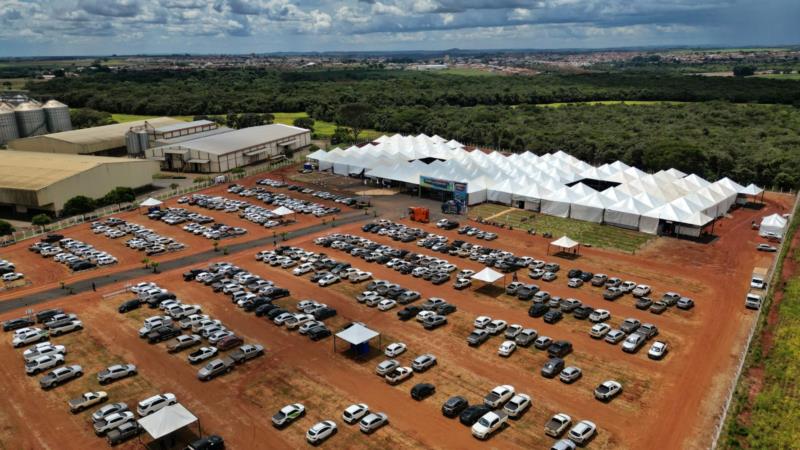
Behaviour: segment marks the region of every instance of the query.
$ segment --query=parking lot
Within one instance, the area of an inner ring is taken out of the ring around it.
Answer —
[[[554,413],[567,413],[574,422],[586,419],[596,423],[598,431],[588,448],[705,448],[754,313],[742,308],[747,282],[754,266],[768,266],[773,255],[754,251],[758,236],[750,227],[751,220],[783,209],[791,199],[772,195],[766,208],[759,211],[741,209],[721,221],[717,240],[709,245],[673,239],[656,239],[634,255],[593,248],[584,248],[575,261],[548,255],[548,239],[515,231],[481,227],[499,236],[490,242],[406,220],[398,223],[440,235],[560,264],[555,281],[531,280],[523,269],[517,278],[563,298],[575,298],[587,305],[609,311],[614,328],[629,316],[656,325],[660,331],[657,339],[669,343],[669,354],[660,362],[647,358],[648,343],[635,354],[625,353],[617,346],[588,336],[592,323],[569,314],[553,325],[528,315],[530,303],[477,283],[468,289],[454,290],[455,277],[440,285],[314,242],[318,237],[340,232],[363,237],[383,245],[445,259],[459,268],[480,271],[484,265],[468,258],[448,255],[361,230],[364,222],[330,228],[282,243],[325,255],[422,294],[417,307],[430,297],[439,297],[456,306],[444,326],[428,331],[416,320],[399,321],[396,314],[404,305],[383,312],[354,300],[370,283],[342,281],[323,288],[309,280],[312,274],[292,275],[293,268],[271,266],[255,259],[257,251],[274,249],[272,245],[257,247],[195,265],[157,274],[143,274],[137,281],[153,281],[222,322],[248,343],[263,344],[267,353],[208,383],[196,380],[197,367],[186,363],[187,351],[168,355],[163,344],[148,345],[136,335],[143,319],[157,312],[144,307],[122,315],[117,312],[118,305],[132,296],[128,293],[103,298],[103,294],[121,289],[121,283],[39,305],[35,309],[57,306],[80,316],[85,329],[50,340],[68,347],[66,363],[84,365],[85,376],[50,391],[39,390],[36,377],[25,377],[20,350],[11,349],[9,333],[0,351],[0,372],[6,381],[1,391],[11,406],[0,411],[5,426],[0,432],[2,446],[20,448],[50,448],[67,439],[81,447],[104,445],[92,432],[87,414],[70,415],[65,401],[89,390],[107,390],[112,402],[124,401],[131,405],[148,396],[169,391],[202,421],[204,431],[222,435],[233,448],[300,448],[305,444],[305,431],[318,420],[336,420],[340,432],[325,445],[340,448],[548,448],[555,440],[544,435],[543,426]],[[434,353],[439,364],[393,387],[373,373],[383,354],[360,360],[334,351],[331,337],[315,342],[236,307],[227,296],[181,276],[187,269],[204,267],[216,261],[227,261],[292,292],[272,303],[294,312],[296,302],[310,298],[336,309],[338,315],[324,320],[334,333],[348,322],[359,321],[382,333],[382,343],[403,342],[409,349],[397,358],[405,366],[422,353]],[[478,315],[537,330],[538,334],[572,342],[574,350],[564,361],[581,369],[584,376],[570,385],[538,374],[548,357],[546,351],[520,347],[507,358],[496,354],[504,338],[497,335],[475,348],[465,342]],[[70,276],[61,265],[27,251],[25,243],[4,249],[0,256],[11,260],[33,283],[12,293],[55,286],[59,281],[90,277],[141,265],[142,254],[124,246],[124,238],[115,240],[93,234],[86,224],[62,233],[70,238],[83,240],[119,258],[119,264]],[[472,437],[468,427],[441,415],[440,406],[451,396],[460,395],[477,404],[494,387],[505,383],[532,397],[532,408],[482,444]],[[689,311],[671,307],[659,315],[637,309],[630,294],[611,302],[602,299],[602,289],[587,283],[578,288],[568,288],[566,272],[574,267],[652,286],[654,301],[670,290],[692,298],[697,306]],[[157,262],[212,249],[210,241],[134,211],[119,215],[186,244],[185,250],[153,257]],[[165,206],[186,208],[248,231],[246,235],[222,240],[220,246],[273,235],[273,231],[232,214],[183,204],[172,198]],[[340,420],[343,408],[361,402],[389,415],[389,424],[368,436]],[[101,388],[93,375],[111,363],[136,363],[139,375]],[[285,404],[303,402],[308,415],[283,430],[272,428],[269,418]],[[593,389],[610,378],[623,384],[622,394],[606,404],[593,399]],[[409,397],[411,387],[423,381],[437,386],[434,395],[418,402]],[[279,233],[321,223],[321,218],[298,214],[296,223],[274,229]],[[203,193],[236,198],[223,185]],[[407,207],[408,197],[397,195],[397,208]],[[2,321],[22,315],[20,310],[0,315]],[[314,199],[306,194],[291,192],[292,197]],[[254,187],[253,179],[241,184]]]

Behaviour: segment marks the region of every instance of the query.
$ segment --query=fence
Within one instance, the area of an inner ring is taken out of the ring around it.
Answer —
[[[762,312],[772,304],[767,305],[767,299],[771,297],[780,275],[774,271],[780,259],[788,255],[784,252],[784,247],[791,245],[791,239],[787,239],[785,235],[779,249],[769,268],[768,275],[768,288],[757,314],[754,322],[749,331],[745,346],[738,356],[737,367],[735,375],[726,395],[726,400],[717,423],[716,422],[710,449],[716,449],[717,448],[728,414],[744,368],[752,341],[755,336],[761,322]],[[798,202],[800,202],[800,193],[796,198],[791,214],[792,221],[798,209]],[[745,299],[741,299],[742,305]]]
[[[141,201],[149,197],[162,200],[199,191],[216,185],[213,178],[207,180],[199,181],[190,186],[174,190],[167,190],[151,195],[145,195],[138,198],[133,202],[112,205],[99,209],[87,214],[74,216],[55,222],[43,227],[33,227],[15,232],[8,236],[0,237],[0,247],[8,246],[18,242],[61,230],[72,226],[94,221],[100,218],[136,209]],[[300,162],[306,158],[299,154],[290,159],[283,159],[279,161],[271,162],[245,168],[243,172],[227,174],[226,180],[233,181],[273,170]]]

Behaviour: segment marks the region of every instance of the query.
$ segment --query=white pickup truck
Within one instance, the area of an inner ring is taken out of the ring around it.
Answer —
[[[754,268],[751,278],[750,287],[753,289],[760,289],[764,290],[767,289],[767,279],[768,269],[762,267]]]
[[[760,308],[762,303],[762,295],[758,293],[751,291],[746,294],[745,303],[745,307],[751,309],[756,309],[756,310]]]

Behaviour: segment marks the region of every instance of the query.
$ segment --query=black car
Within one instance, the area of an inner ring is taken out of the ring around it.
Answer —
[[[96,265],[90,262],[86,261],[77,261],[75,262],[76,263],[70,264],[69,268],[74,272],[82,271],[91,269],[95,267],[96,267]]]
[[[225,446],[223,438],[217,435],[211,435],[204,438],[199,439],[191,443],[187,448],[187,450],[220,450],[225,448]]]
[[[196,276],[205,271],[206,270],[200,269],[191,269],[183,274],[183,278],[185,282],[194,281],[196,277]]]
[[[42,310],[35,315],[37,323],[42,323],[47,321],[51,318],[57,314],[62,314],[64,313],[63,309],[57,308],[53,309]]]
[[[588,306],[580,306],[573,311],[573,315],[576,319],[583,320],[587,319],[594,311],[594,309]]]
[[[543,316],[548,312],[550,308],[547,304],[543,303],[535,303],[530,307],[528,311],[528,315],[535,318]]]
[[[585,282],[590,282],[594,276],[594,274],[592,272],[582,271],[581,275],[578,278]]]
[[[446,230],[450,230],[455,229],[459,227],[459,222],[450,220],[449,220],[444,224],[443,224],[441,228]]]
[[[435,392],[435,385],[428,383],[419,383],[412,388],[410,392],[413,399],[420,401],[434,394]]]
[[[172,293],[161,293],[151,297],[147,299],[147,301],[149,308],[154,309],[158,307],[163,302],[169,300],[176,300],[176,295]]]
[[[570,269],[567,274],[567,278],[582,278],[583,271],[579,269]]]
[[[460,422],[465,425],[470,426],[474,425],[481,417],[492,410],[491,408],[485,405],[481,404],[482,405],[472,405],[468,407],[462,411],[459,417]]]
[[[266,295],[267,298],[271,300],[275,300],[281,298],[286,297],[290,295],[290,291],[288,289],[280,288],[274,288],[270,293]]]
[[[270,303],[267,303],[257,307],[255,310],[255,315],[259,317],[263,316],[271,311],[275,309],[281,309],[276,305],[274,305]]]
[[[457,307],[452,304],[446,303],[441,305],[440,305],[436,308],[436,312],[441,315],[448,315],[456,311]]]
[[[543,318],[544,322],[551,324],[555,324],[563,318],[563,313],[559,310],[551,310],[544,314]]]
[[[118,313],[125,313],[137,309],[141,306],[141,301],[138,299],[134,299],[123,302],[118,308]]]
[[[546,378],[553,378],[559,375],[564,368],[565,364],[564,360],[559,358],[552,358],[544,364],[541,370],[541,375]]]
[[[35,323],[33,319],[26,317],[22,317],[24,318],[19,318],[13,319],[3,322],[3,331],[9,331],[16,330],[22,328],[31,326]]]
[[[64,239],[64,236],[60,234],[48,234],[43,239],[42,237],[41,242],[50,243],[54,243]]]
[[[398,312],[397,311],[397,315],[400,320],[405,321],[409,320],[417,316],[417,314],[423,309],[417,306],[409,306]]]
[[[573,348],[572,344],[569,341],[559,340],[553,342],[548,348],[548,352],[549,356],[555,358],[555,357],[562,358],[572,352]]]
[[[438,273],[432,277],[430,281],[435,285],[440,285],[450,280],[450,275],[446,273]]]
[[[332,317],[336,316],[337,310],[329,307],[325,307],[318,310],[313,313],[316,320],[323,320]]]
[[[258,307],[262,306],[271,302],[271,299],[260,297],[260,296],[244,302],[243,309],[247,312],[252,312],[258,308]]]
[[[539,289],[533,285],[525,285],[519,287],[516,292],[517,298],[521,300],[531,300]]]
[[[273,320],[274,319],[281,314],[285,313],[290,311],[283,308],[277,308],[270,310],[266,315],[266,316],[269,320]]]
[[[148,343],[153,344],[165,341],[166,340],[171,339],[181,334],[181,329],[170,325],[159,327],[151,331],[147,334]]]
[[[328,328],[323,325],[312,328],[309,330],[308,335],[312,341],[317,341],[329,336],[331,336],[331,332]]]
[[[463,397],[459,396],[450,397],[443,405],[441,409],[444,416],[449,418],[453,418],[461,414],[465,409],[469,407],[469,402]]]

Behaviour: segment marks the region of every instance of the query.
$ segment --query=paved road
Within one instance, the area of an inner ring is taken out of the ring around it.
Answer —
[[[92,290],[92,282],[98,288],[114,283],[141,277],[149,273],[150,269],[139,268],[111,274],[103,275],[66,285],[77,293]],[[59,287],[49,290],[6,300],[0,303],[0,313],[24,307],[28,307],[64,296],[66,292]],[[168,271],[183,267],[206,263],[211,260],[224,259],[222,252],[208,251],[165,262],[159,263],[159,271]],[[227,247],[230,253],[253,249],[262,246],[270,246],[273,242],[274,237],[265,237],[231,245]],[[362,211],[336,216],[334,225],[337,226],[371,219],[373,215],[365,215]],[[331,222],[303,228],[286,233],[288,239],[299,237],[318,232],[331,227]]]

